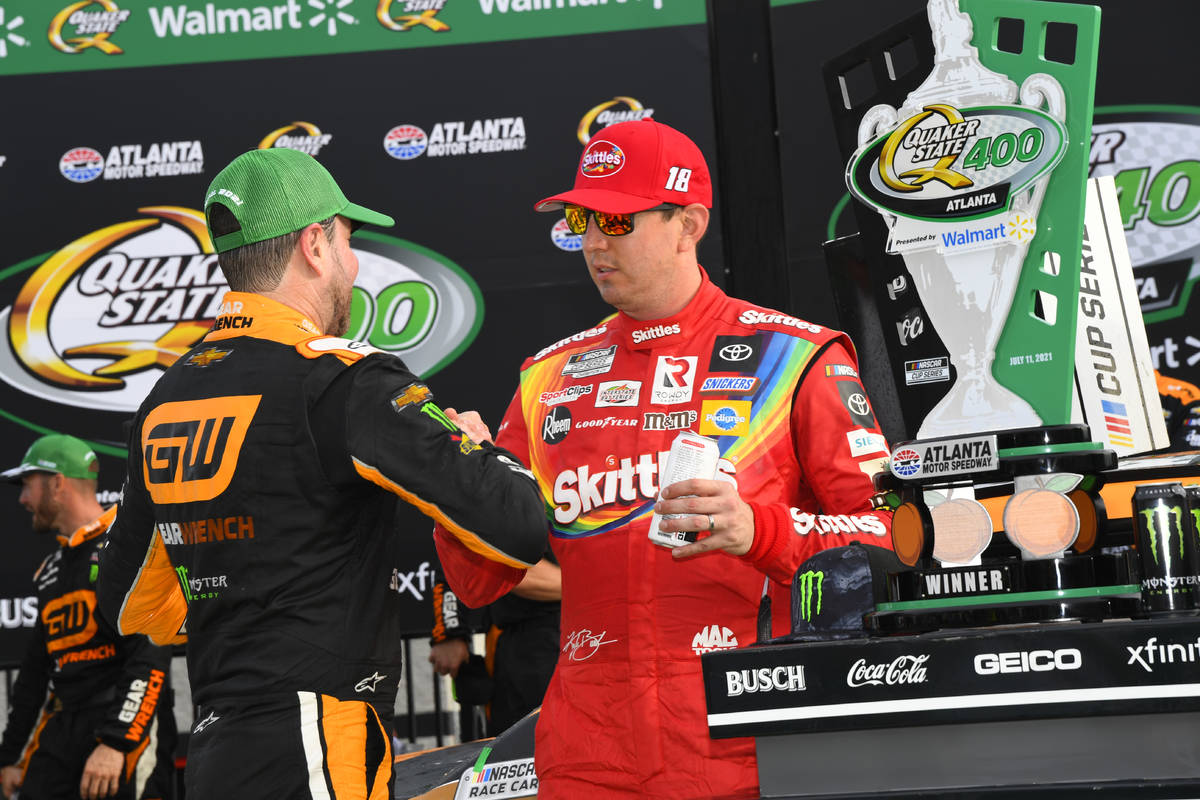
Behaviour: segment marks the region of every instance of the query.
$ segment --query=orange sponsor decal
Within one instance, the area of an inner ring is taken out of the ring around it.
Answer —
[[[261,399],[261,395],[244,395],[165,403],[154,408],[146,417],[141,432],[144,478],[153,501],[160,504],[169,504],[211,500],[221,494],[231,481],[247,432]]]
[[[41,614],[46,631],[48,654],[87,643],[97,631],[97,625],[94,614],[96,599],[95,593],[90,590],[78,590],[66,594],[51,601],[42,609]]]

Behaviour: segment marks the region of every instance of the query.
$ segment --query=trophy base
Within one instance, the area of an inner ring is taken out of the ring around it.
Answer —
[[[1112,554],[1080,555],[1049,559],[1028,560],[1008,559],[976,566],[889,573],[888,581],[889,602],[881,603],[863,619],[867,630],[877,634],[914,633],[950,628],[1074,621],[1098,621],[1143,616],[1139,579],[1135,559],[1130,551]]]

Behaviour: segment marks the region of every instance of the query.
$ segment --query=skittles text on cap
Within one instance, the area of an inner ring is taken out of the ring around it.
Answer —
[[[238,223],[239,230],[212,237],[217,254],[297,231],[338,214],[355,222],[389,227],[395,224],[391,217],[350,202],[327,170],[311,155],[285,148],[251,150],[237,157],[214,178],[205,197],[206,219],[211,205],[219,204],[228,209]],[[210,237],[213,225],[208,221]]]
[[[630,214],[667,203],[683,206],[694,202],[712,208],[712,186],[708,167],[700,150],[688,137],[671,127],[648,118],[613,124],[599,131],[590,139],[581,156],[573,189],[544,199],[535,205],[536,211],[555,211],[570,203],[610,214]]]
[[[96,455],[84,441],[72,436],[61,434],[52,434],[40,438],[31,445],[18,466],[0,473],[0,477],[9,482],[18,482],[23,475],[32,472],[44,472],[59,473],[69,478],[96,479],[99,473],[99,465]]]

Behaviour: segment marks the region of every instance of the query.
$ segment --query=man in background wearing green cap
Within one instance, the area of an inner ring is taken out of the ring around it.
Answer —
[[[170,648],[155,647],[143,636],[120,636],[96,608],[97,559],[116,507],[105,512],[96,499],[98,461],[88,444],[68,435],[46,435],[34,442],[18,466],[0,474],[5,480],[21,484],[20,504],[32,514],[35,533],[55,532],[60,545],[34,573],[40,611],[12,693],[11,708],[0,749],[0,787],[8,798],[19,785],[21,798],[158,798],[170,791],[175,731],[168,679]]]
[[[187,640],[189,676],[198,712],[189,745],[185,792],[196,798],[391,797],[391,722],[401,667],[400,597],[389,588],[406,535],[431,536],[431,530],[395,531],[397,497],[439,521],[465,546],[492,562],[528,567],[539,560],[546,539],[542,500],[532,476],[507,452],[467,436],[399,357],[344,338],[358,263],[349,238],[356,224],[392,225],[391,218],[349,202],[330,174],[311,156],[287,149],[265,149],[242,154],[215,177],[204,202],[209,230],[230,288],[210,334],[164,373],[133,419],[128,475],[117,522],[104,555],[100,600],[124,632],[143,631],[159,644]],[[466,411],[462,424],[472,426],[479,415]]]

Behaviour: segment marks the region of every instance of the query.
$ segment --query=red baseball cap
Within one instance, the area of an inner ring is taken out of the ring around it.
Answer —
[[[573,189],[544,199],[535,205],[536,211],[556,211],[568,203],[607,213],[632,213],[649,209],[664,203],[683,205],[701,202],[707,209],[712,207],[712,186],[708,167],[698,147],[682,133],[650,118],[617,123],[602,129],[590,139],[581,157]]]

